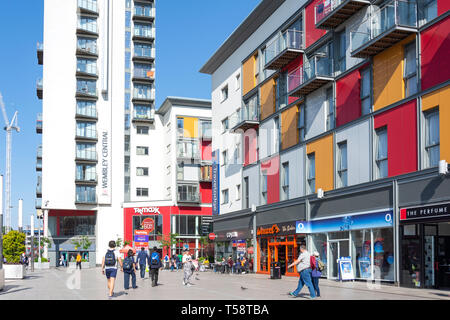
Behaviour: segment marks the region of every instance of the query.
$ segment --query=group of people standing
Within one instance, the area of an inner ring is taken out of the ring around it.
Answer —
[[[215,265],[215,272],[227,273],[231,272],[232,273],[240,273],[244,274],[251,271],[253,267],[252,261],[248,261],[246,257],[244,256],[240,258],[237,258],[235,262],[230,255],[226,261],[224,256],[222,259],[222,261]]]

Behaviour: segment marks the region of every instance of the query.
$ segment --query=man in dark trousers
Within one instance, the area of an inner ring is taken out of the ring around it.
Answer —
[[[148,263],[149,265],[152,282],[152,287],[157,286],[159,269],[162,267],[161,257],[157,251],[157,247],[153,247],[153,251],[150,255]]]
[[[137,259],[138,265],[139,263],[140,275],[141,279],[143,279],[145,278],[145,274],[147,261],[149,257],[143,246],[138,254]]]

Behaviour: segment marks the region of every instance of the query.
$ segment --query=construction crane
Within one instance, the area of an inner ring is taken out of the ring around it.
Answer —
[[[12,139],[12,131],[14,130],[20,133],[20,129],[18,126],[18,112],[16,111],[11,121],[9,121],[7,115],[5,106],[3,100],[2,94],[0,92],[0,107],[1,107],[5,124],[4,130],[6,131],[6,165],[5,198],[5,230],[7,234],[11,229],[11,208],[12,210],[11,201],[11,161]]]

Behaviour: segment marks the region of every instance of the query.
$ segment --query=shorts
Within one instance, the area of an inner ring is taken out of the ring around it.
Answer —
[[[108,268],[110,269],[105,269],[105,273],[108,280],[109,279],[112,277],[112,278],[116,278],[117,276],[117,268]]]

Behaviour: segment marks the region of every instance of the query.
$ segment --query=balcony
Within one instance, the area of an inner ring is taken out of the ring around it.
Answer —
[[[321,29],[335,29],[364,7],[370,5],[370,0],[321,0],[315,7],[315,22],[316,28]]]
[[[37,46],[37,55],[38,63],[39,65],[43,65],[43,53],[44,55],[43,48],[43,43],[39,43],[38,41]]]
[[[134,50],[133,61],[144,62],[154,62],[155,58],[155,49],[147,46],[140,46],[136,44],[134,46]]]
[[[78,184],[91,185],[97,185],[98,183],[98,176],[96,173],[90,174],[87,173],[83,174],[78,174],[78,172],[75,178],[75,182],[78,186]]]
[[[80,17],[78,21],[78,24],[76,32],[77,35],[82,36],[88,35],[98,37],[98,31],[97,20],[93,18],[90,18]]]
[[[199,191],[199,187],[198,185],[188,184],[178,184],[177,201],[179,203],[197,204],[201,203],[201,195]]]
[[[76,190],[76,194],[75,203],[78,204],[90,204],[94,205],[97,204],[97,197],[95,189],[95,187],[89,187],[77,186]]]
[[[284,67],[297,57],[304,52],[304,35],[303,31],[291,30],[287,30],[267,45],[265,51],[265,69],[277,70]]]
[[[42,170],[42,159],[37,159],[36,164],[36,171],[41,172]]]
[[[97,0],[78,0],[78,7],[79,13],[86,14],[94,15],[97,16],[99,15],[98,10]]]
[[[80,78],[94,79],[98,79],[97,68],[96,63],[82,63],[86,61],[86,59],[79,59],[78,63],[77,64],[76,76]],[[93,61],[89,59],[88,61]]]
[[[40,145],[37,149],[37,159],[42,159],[42,145]]]
[[[89,80],[84,81],[80,80],[82,81],[77,81],[77,85],[76,96],[78,98],[91,98],[96,100],[98,99],[98,95],[96,87],[96,81],[87,81]]]
[[[98,136],[97,131],[86,131],[82,132],[79,130],[77,130],[75,138],[76,141],[98,141]]]
[[[211,123],[209,123],[209,125],[202,124],[200,131],[201,139],[201,140],[206,141],[211,141],[212,139],[212,134]]]
[[[136,23],[134,25],[133,41],[153,42],[155,38],[155,32],[153,27],[148,28],[148,25],[140,25]]]
[[[76,158],[75,160],[76,162],[85,163],[96,163],[98,162],[97,157],[97,152],[94,150],[77,150],[76,154]]]
[[[144,22],[153,23],[155,18],[155,8],[152,6],[147,6],[136,4],[135,3],[135,8],[133,17],[133,21],[140,22]]]
[[[43,124],[42,115],[41,113],[37,115],[36,126],[36,133],[38,134],[42,134],[43,130]]]
[[[86,56],[94,58],[98,58],[98,53],[96,40],[95,39],[85,38],[79,38],[77,44],[76,55],[79,56]]]
[[[42,207],[42,200],[41,198],[37,198],[35,201],[35,208],[37,209],[41,209]]]
[[[39,182],[36,187],[36,198],[42,198],[42,186]]]
[[[42,79],[38,79],[36,84],[37,96],[41,101],[43,98],[43,81]]]
[[[230,119],[230,125],[231,129],[230,132],[235,133],[244,132],[250,129],[257,129],[259,126],[259,106],[257,102],[258,101],[254,101],[243,107],[242,107],[233,114]]]
[[[133,74],[133,78],[132,80],[137,82],[150,83],[154,82],[155,78],[155,72],[151,70],[146,69],[142,69],[134,68]]]
[[[196,139],[182,138],[178,138],[177,145],[177,159],[180,160],[195,160],[200,161],[201,157],[199,142],[200,141]]]
[[[133,123],[143,123],[150,124],[154,123],[154,111],[152,108],[148,107],[140,109],[138,109],[135,107],[132,120]]]
[[[138,103],[151,104],[154,102],[155,98],[155,93],[153,89],[149,86],[146,86],[134,85],[133,95],[132,102],[134,103]]]
[[[289,96],[300,97],[308,94],[334,80],[332,73],[333,60],[322,54],[317,54],[309,58],[311,60],[304,62],[306,63],[288,74],[288,86]]]
[[[377,54],[391,47],[404,39],[410,35],[417,32],[417,18],[416,3],[397,0],[393,0],[375,11],[363,22],[356,29],[350,33],[351,39],[351,56],[361,58],[367,58]]]

